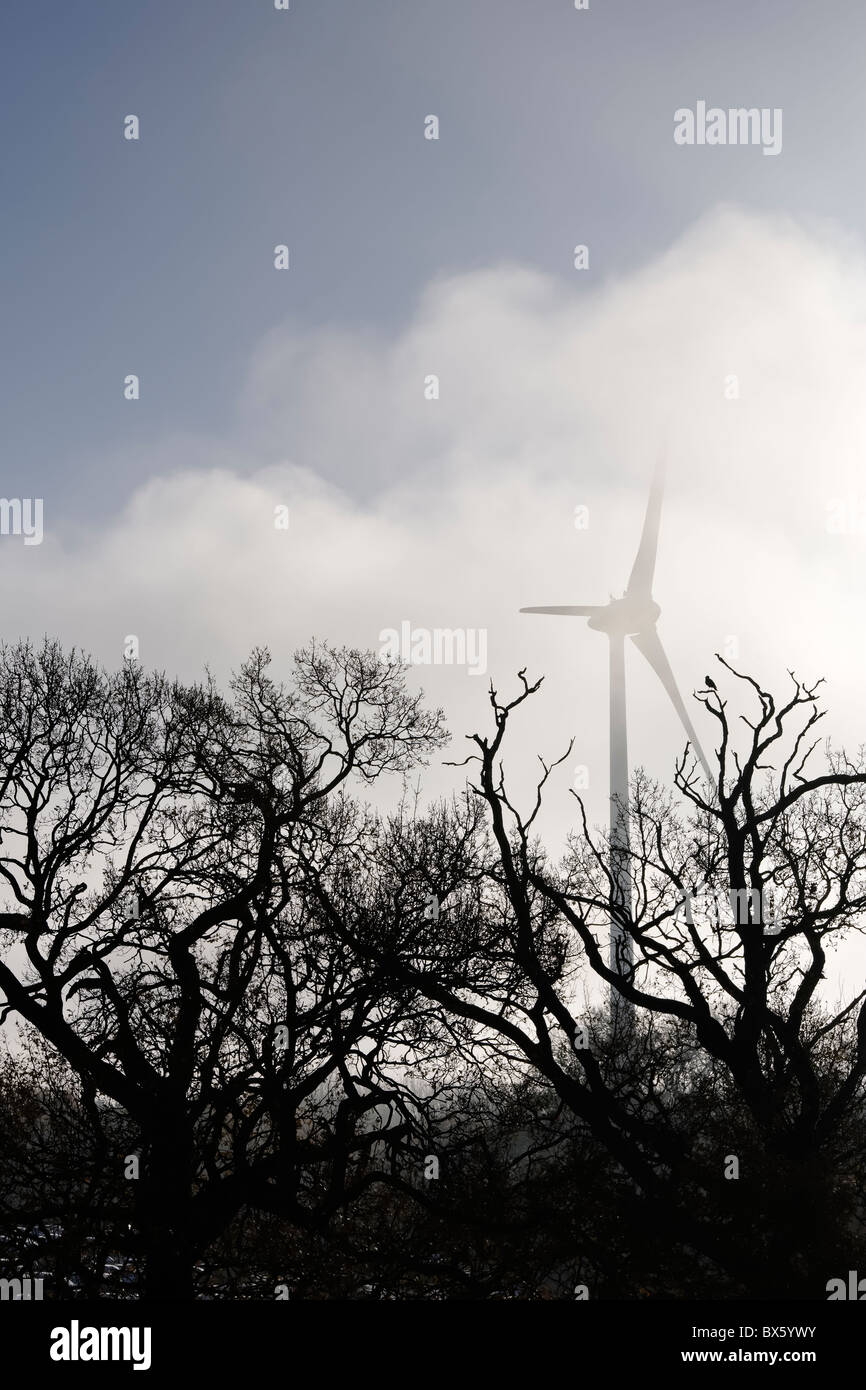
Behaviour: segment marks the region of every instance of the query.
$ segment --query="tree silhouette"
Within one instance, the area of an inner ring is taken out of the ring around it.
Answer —
[[[684,753],[669,790],[636,773],[631,796],[626,899],[612,878],[607,837],[591,830],[578,797],[578,827],[559,863],[546,854],[536,832],[546,787],[558,764],[543,761],[534,798],[523,812],[509,793],[502,766],[507,731],[539,687],[524,678],[510,702],[491,689],[492,736],[472,735],[465,793],[428,808],[405,792],[387,815],[365,804],[364,786],[391,772],[404,777],[446,741],[440,716],[407,692],[402,671],[367,654],[312,645],[298,655],[290,687],[271,679],[266,651],[254,652],[223,697],[212,681],[185,687],[127,665],[113,676],[49,643],[0,651],[0,880],[5,886],[1,1016],[23,1030],[5,1062],[7,1124],[0,1142],[0,1240],[10,1269],[46,1268],[59,1291],[139,1298],[362,1297],[463,1298],[620,1297],[823,1296],[827,1280],[856,1265],[866,1218],[857,1180],[865,1145],[866,991],[832,1008],[821,984],[831,949],[864,925],[864,763],[827,748],[818,760],[818,690],[795,681],[784,703],[728,666],[722,683],[748,698],[736,721],[721,689],[699,694],[718,730],[714,786]],[[611,919],[632,939],[629,974],[606,964]],[[633,1007],[610,1015],[602,1004],[611,986]]]
[[[505,736],[513,716],[538,689],[521,674],[521,691],[507,703],[491,688],[494,736],[474,735],[468,764],[474,775],[464,802],[409,825],[398,819],[380,825],[326,870],[307,860],[304,866],[335,929],[396,987],[415,990],[439,1006],[458,1032],[463,1057],[474,1057],[481,1079],[529,1071],[606,1151],[611,1173],[623,1175],[622,1211],[637,1231],[710,1262],[726,1285],[762,1295],[821,1297],[827,1280],[863,1235],[861,1208],[841,1196],[863,1157],[863,1079],[866,1072],[866,991],[831,1010],[819,991],[829,947],[864,926],[866,843],[863,762],[829,750],[815,772],[817,689],[793,680],[792,693],[780,704],[753,679],[727,669],[756,705],[732,728],[726,700],[714,689],[700,694],[719,731],[717,785],[701,787],[694,762],[682,755],[670,793],[640,775],[634,778],[630,822],[631,909],[615,890],[606,838],[592,834],[580,800],[580,825],[561,864],[550,863],[533,831],[553,765],[544,762],[534,802],[524,814],[510,798],[501,765]],[[437,883],[449,909],[436,923],[383,912],[384,891],[402,872]],[[633,1017],[618,1015],[613,1026],[579,999],[593,984],[611,987],[633,1006]],[[631,937],[635,960],[625,976],[606,965],[606,937],[612,919]],[[360,862],[378,865],[361,900],[356,889]],[[725,1122],[711,1122],[705,1103],[709,1088]]]
[[[399,1009],[384,1007],[376,981],[326,929],[297,872],[298,851],[324,859],[349,826],[352,810],[342,787],[351,773],[370,783],[386,772],[406,773],[443,740],[440,716],[406,693],[401,672],[358,653],[312,646],[297,655],[294,688],[286,692],[269,678],[267,653],[255,652],[223,699],[212,683],[184,688],[130,665],[114,676],[48,642],[37,652],[26,644],[0,652],[0,876],[10,905],[0,972],[4,1019],[16,1015],[55,1050],[81,1082],[82,1101],[91,1104],[90,1151],[105,1156],[107,1105],[121,1112],[135,1148],[112,1152],[116,1172],[126,1178],[108,1202],[112,1239],[140,1263],[147,1298],[190,1298],[200,1256],[248,1205],[314,1228],[375,1178],[370,1156],[376,1131],[413,1123],[424,1106],[405,1097],[386,1069],[388,1050],[400,1047],[407,1024]]]

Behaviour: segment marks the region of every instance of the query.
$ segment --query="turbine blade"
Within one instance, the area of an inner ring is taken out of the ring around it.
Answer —
[[[654,627],[635,634],[630,634],[633,641],[644,656],[661,681],[679,715],[693,749],[697,755],[709,782],[714,785],[714,779],[681,696],[671,667],[656,629]]]
[[[601,611],[603,606],[561,606],[525,607],[520,609],[520,613],[536,613],[558,615],[583,616],[590,616]]]
[[[651,594],[656,558],[661,506],[664,486],[664,464],[660,461],[655,470],[652,481],[639,546],[628,583],[626,593],[631,596],[649,598]]]

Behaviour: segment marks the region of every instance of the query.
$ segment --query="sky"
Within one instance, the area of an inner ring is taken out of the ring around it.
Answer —
[[[781,693],[789,671],[826,679],[827,732],[852,746],[862,743],[866,400],[866,195],[861,174],[861,71],[866,15],[855,3],[737,0],[725,5],[548,0],[292,0],[287,12],[264,0],[5,2],[0,17],[3,497],[43,500],[42,544],[0,535],[1,638],[57,636],[117,666],[133,634],[143,662],[192,679],[208,664],[223,678],[257,643],[271,646],[278,671],[310,636],[378,649],[386,629],[448,628],[485,636],[485,672],[434,664],[410,673],[445,711],[455,737],[489,726],[488,679],[509,693],[521,668],[546,682],[516,730],[508,768],[524,792],[544,757],[575,748],[552,787],[546,829],[555,842],[574,821],[571,785],[582,774],[593,818],[607,816],[607,651],[583,622],[519,615],[524,604],[603,602],[626,588],[654,464],[665,457],[667,478],[655,588],[662,637],[687,700],[721,652]],[[665,694],[636,651],[627,656],[630,759],[667,781],[685,739]],[[675,143],[675,113],[699,106],[780,111],[781,147]],[[424,783],[432,792],[451,790],[458,774],[436,765]],[[128,374],[139,377],[140,399],[124,398]],[[275,269],[275,246],[286,244],[290,268]],[[123,138],[128,115],[139,117],[139,139]],[[288,529],[275,529],[275,507],[288,507]]]

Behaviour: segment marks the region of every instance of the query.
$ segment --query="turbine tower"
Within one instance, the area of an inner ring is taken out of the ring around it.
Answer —
[[[638,549],[624,596],[602,605],[523,607],[520,612],[586,617],[590,628],[606,633],[609,642],[610,864],[614,900],[626,920],[632,909],[628,867],[629,783],[625,673],[625,640],[628,635],[660,679],[679,716],[709,782],[712,776],[655,626],[661,611],[652,594],[663,487],[663,465],[655,469]],[[633,962],[632,940],[616,919],[611,921],[610,968],[620,974],[629,973]],[[613,985],[611,991],[614,1015],[622,1001]]]

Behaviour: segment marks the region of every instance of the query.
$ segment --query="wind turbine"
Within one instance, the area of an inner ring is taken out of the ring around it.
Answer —
[[[663,465],[658,465],[653,478],[638,550],[624,595],[603,605],[524,607],[521,612],[588,618],[588,627],[608,634],[609,648],[610,790],[610,836],[611,876],[617,905],[621,908],[625,919],[631,914],[631,898],[628,859],[629,783],[625,678],[625,639],[628,635],[660,679],[679,716],[709,782],[714,780],[681,696],[655,625],[662,610],[652,595],[663,487]],[[611,921],[610,968],[618,973],[629,974],[633,961],[632,941],[616,920]],[[612,986],[614,1013],[621,999]]]

